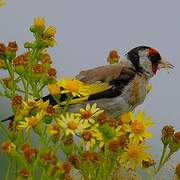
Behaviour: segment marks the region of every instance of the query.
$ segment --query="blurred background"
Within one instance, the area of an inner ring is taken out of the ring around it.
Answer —
[[[55,0],[51,1],[39,0],[29,0],[31,1],[19,0],[14,1],[8,0],[5,7],[0,8],[0,41],[7,43],[12,40],[16,40],[19,45],[19,54],[25,51],[23,47],[23,43],[28,40],[32,40],[32,35],[29,31],[29,27],[33,22],[33,18],[39,16],[45,17],[47,24],[57,27],[57,33],[56,37],[57,45],[53,48],[49,50],[54,61],[54,65],[58,70],[59,76],[68,76],[72,77],[82,70],[106,64],[107,55],[111,49],[115,49],[119,51],[122,57],[132,48],[141,45],[151,46],[159,50],[162,56],[170,61],[176,67],[169,74],[165,71],[158,72],[157,76],[152,79],[153,89],[142,105],[137,108],[146,112],[154,118],[155,125],[151,130],[155,136],[149,142],[152,147],[152,152],[155,158],[159,158],[161,150],[160,141],[160,132],[163,126],[167,124],[171,124],[178,130],[180,130],[179,102],[180,102],[180,53],[179,49],[180,39],[180,20],[179,22],[180,13],[179,9],[180,5],[180,0],[171,1],[157,0],[146,1],[142,0],[133,1],[129,0],[78,0],[74,1],[64,0]],[[0,120],[11,114],[9,103],[7,99],[0,97]],[[0,150],[0,170],[6,169],[6,159]],[[175,158],[170,162],[178,162],[180,159],[180,154],[176,154]],[[0,78],[6,75],[0,70]],[[1,140],[4,138],[0,135]]]

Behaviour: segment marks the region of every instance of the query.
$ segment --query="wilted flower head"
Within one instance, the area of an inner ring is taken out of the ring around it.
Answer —
[[[78,166],[80,164],[80,160],[79,156],[75,154],[72,154],[68,156],[68,161],[73,165]]]
[[[113,152],[117,152],[119,150],[120,146],[119,140],[117,139],[113,139],[115,140],[111,140],[109,143],[109,150]]]
[[[55,165],[57,162],[57,158],[54,154],[53,152],[49,151],[45,152],[41,157],[41,162],[45,165]]]
[[[37,149],[36,148],[32,148],[30,144],[23,144],[21,148],[24,158],[28,161],[31,161],[34,157],[35,159],[38,153]]]
[[[173,136],[173,141],[176,143],[180,144],[180,132],[175,132]]]
[[[155,165],[156,164],[155,160],[150,159],[148,160],[142,160],[142,163],[143,167],[148,168]]]
[[[104,125],[102,124],[106,123],[107,119],[107,117],[104,112],[100,114],[99,114],[97,118],[97,122],[101,125]]]
[[[64,162],[61,167],[62,168],[62,172],[67,173],[69,173],[71,171],[72,167],[71,163],[69,162]]]

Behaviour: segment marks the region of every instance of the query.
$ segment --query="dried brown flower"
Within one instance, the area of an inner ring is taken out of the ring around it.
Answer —
[[[51,79],[55,79],[57,74],[57,72],[55,68],[51,68],[49,69],[48,69],[47,73],[49,78]]]
[[[66,173],[64,176],[63,180],[73,180],[72,176],[71,175]]]
[[[70,154],[72,155],[69,155],[68,160],[72,165],[79,165],[80,164],[80,160],[78,156],[79,155],[74,154]]]
[[[57,163],[57,159],[55,155],[50,151],[49,151],[45,153],[41,156],[42,163],[45,165],[51,165],[49,164],[54,165]]]
[[[118,151],[120,147],[119,140],[115,139],[116,140],[111,140],[109,143],[109,150],[115,152],[117,152]]]
[[[113,50],[112,49],[109,53],[107,60],[110,64],[118,63],[120,58],[120,56],[118,52],[119,51]]]
[[[109,117],[107,120],[107,121],[110,126],[115,128],[116,126],[117,128],[117,120],[113,117]]]
[[[2,78],[2,80],[5,86],[10,89],[12,88],[12,79],[9,77],[4,77],[6,78]]]
[[[13,142],[9,141],[6,141],[2,143],[2,149],[7,153],[11,153],[12,150],[16,148],[16,146]]]
[[[44,64],[52,64],[52,60],[50,55],[47,53],[42,53],[40,59],[43,65]]]
[[[142,160],[142,163],[143,167],[147,168],[151,166],[154,166],[156,164],[155,160],[150,159],[148,160]]]
[[[62,169],[65,173],[69,173],[71,171],[72,167],[71,163],[69,162],[64,162],[62,165]]]
[[[18,46],[16,42],[17,41],[12,41],[10,42],[9,42],[7,47],[7,51],[16,52],[18,50]]]
[[[175,131],[174,127],[170,125],[167,125],[163,127],[162,132],[162,136],[165,137],[172,137],[173,136]]]
[[[12,62],[12,63],[15,67],[20,66],[24,67],[28,64],[28,60],[25,54],[21,55],[20,55],[15,58]]]
[[[94,152],[86,151],[81,154],[83,155],[81,155],[84,160],[88,161],[95,162],[99,160],[99,156],[97,152]]]
[[[29,175],[29,171],[25,168],[23,168],[19,170],[20,177],[21,176],[25,178],[27,178]]]
[[[34,157],[35,159],[38,153],[37,149],[33,148],[31,148],[31,146],[27,144],[24,144],[22,148],[23,153],[24,157],[27,161],[31,161]]]
[[[50,116],[54,115],[56,111],[55,112],[55,108],[51,105],[49,105],[46,109],[46,113]]]
[[[37,64],[32,67],[32,72],[35,74],[41,74],[45,72],[45,70],[44,66],[40,64]]]
[[[82,136],[85,141],[89,141],[92,137],[92,132],[88,130],[85,130],[82,134]]]
[[[4,55],[6,52],[6,47],[4,43],[0,43],[0,55]]]
[[[176,166],[175,173],[178,179],[179,177],[180,179],[180,164],[179,162]]]
[[[22,105],[22,100],[23,100],[22,96],[17,95],[17,96],[12,97],[11,102],[12,106],[21,105]]]
[[[176,132],[173,136],[173,141],[176,143],[180,143],[180,132]]]
[[[118,138],[119,144],[122,148],[126,143],[126,134],[125,133],[121,134]]]
[[[97,122],[101,125],[105,123],[106,123],[107,119],[107,115],[106,117],[105,113],[103,113],[99,114],[99,116],[97,118]]]

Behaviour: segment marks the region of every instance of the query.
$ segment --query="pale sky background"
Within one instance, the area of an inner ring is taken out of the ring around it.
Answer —
[[[24,51],[23,46],[23,42],[32,39],[32,34],[27,30],[33,22],[33,18],[37,16],[42,16],[46,18],[47,24],[54,25],[57,29],[57,35],[56,37],[57,43],[56,47],[50,50],[54,61],[54,66],[59,70],[59,75],[66,76],[66,75],[73,76],[77,74],[80,70],[105,64],[108,52],[112,49],[117,49],[122,56],[133,47],[141,45],[147,45],[158,49],[163,57],[169,60],[176,68],[169,74],[165,71],[158,72],[157,76],[152,79],[153,89],[146,99],[144,103],[137,108],[145,111],[154,118],[156,125],[151,129],[154,134],[154,139],[149,141],[153,148],[153,154],[158,158],[161,146],[158,146],[160,142],[159,133],[164,124],[171,124],[175,126],[177,130],[180,130],[180,113],[179,109],[180,95],[180,16],[180,0],[167,1],[163,0],[152,0],[148,1],[142,0],[76,0],[14,0],[7,0],[7,4],[5,8],[0,8],[0,42],[7,42],[11,40],[16,40],[21,48],[20,52]],[[0,119],[9,115],[9,102],[0,96]],[[180,152],[173,161],[180,161]],[[0,77],[4,74],[0,71]]]

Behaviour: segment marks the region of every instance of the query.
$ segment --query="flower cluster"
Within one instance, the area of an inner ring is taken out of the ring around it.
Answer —
[[[90,95],[107,90],[111,87],[108,83],[97,83],[87,84],[75,78],[56,78],[57,71],[52,66],[53,61],[47,49],[55,45],[55,39],[56,29],[52,26],[46,26],[45,18],[40,17],[36,17],[30,30],[35,38],[32,42],[27,42],[23,45],[27,50],[26,52],[17,56],[18,46],[16,41],[11,41],[6,45],[0,42],[0,70],[6,72],[7,76],[0,79],[0,96],[10,97],[12,109],[14,114],[11,118],[8,129],[2,122],[0,126],[6,140],[2,143],[1,148],[10,160],[9,169],[13,172],[7,171],[6,179],[22,179],[26,178],[33,179],[37,179],[37,173],[43,179],[71,179],[76,171],[76,179],[96,179],[100,180],[113,179],[119,179],[113,176],[120,171],[122,176],[124,172],[128,178],[130,170],[136,172],[138,167],[152,175],[156,175],[165,164],[180,147],[180,133],[175,131],[172,126],[165,126],[162,131],[162,135],[161,139],[164,146],[160,163],[154,162],[152,155],[147,151],[151,148],[145,143],[147,139],[152,138],[152,133],[147,129],[154,125],[151,117],[140,111],[135,115],[133,112],[127,112],[115,117],[106,115],[106,112],[95,103],[86,101]],[[117,51],[113,50],[109,53],[108,62],[111,64],[119,62],[120,57]],[[50,95],[44,96],[43,94],[45,87],[49,91]],[[176,166],[176,176],[179,177],[179,165]],[[147,92],[151,91],[151,85],[147,85]],[[70,107],[75,104],[78,104],[74,110]],[[154,165],[154,169],[150,168]]]

